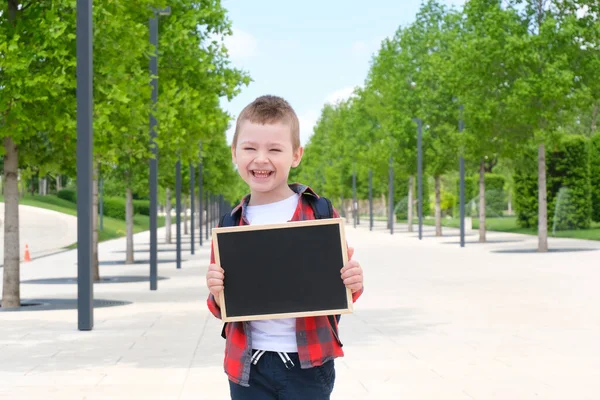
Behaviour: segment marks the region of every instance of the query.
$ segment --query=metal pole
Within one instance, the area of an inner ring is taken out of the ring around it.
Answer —
[[[416,119],[418,126],[418,136],[417,140],[418,154],[418,207],[419,229],[418,236],[420,241],[422,239],[423,217],[423,168],[422,139],[422,119]]]
[[[198,167],[198,172],[199,192],[198,194],[199,202],[199,245],[203,247],[203,231],[202,233],[203,227],[203,165],[201,162]]]
[[[357,220],[357,209],[356,205],[357,201],[356,188],[356,172],[353,172],[352,179],[353,200],[352,208],[353,210],[353,227],[356,228]]]
[[[152,94],[151,98],[152,102],[152,112],[150,114],[150,145],[152,156],[149,163],[150,170],[149,175],[150,203],[150,222],[149,226],[150,234],[150,290],[157,290],[157,231],[158,227],[157,222],[158,194],[158,150],[155,140],[157,136],[157,122],[154,114],[158,97],[158,84],[157,80],[158,70],[158,18],[155,14],[149,21],[150,33],[150,43],[154,48],[153,54],[150,58],[150,73],[152,77]]]
[[[191,215],[190,227],[191,229],[191,255],[195,254],[195,228],[194,224],[195,216],[195,171],[194,166],[190,164],[190,193]]]
[[[181,205],[181,160],[179,159],[176,164],[176,268],[179,269],[181,268],[181,210],[182,212]]]
[[[101,178],[99,182],[99,227],[100,231],[103,231],[103,179]]]
[[[373,217],[373,208],[372,187],[372,170],[369,170],[369,211],[370,221],[369,226],[371,232],[373,229],[373,222],[374,224]]]
[[[205,238],[208,243],[209,237],[209,230],[210,210],[210,194],[207,190],[206,197],[206,210],[207,214],[206,218],[205,237]]]
[[[461,150],[459,161],[460,177],[460,191],[459,195],[460,199],[460,247],[465,247],[465,167],[464,158]],[[464,107],[462,104],[460,107],[459,132],[463,133],[464,128],[464,124],[463,115]]]
[[[92,233],[92,213],[93,195],[92,191],[93,173],[93,37],[92,0],[77,0],[76,54],[77,60],[77,161],[77,208],[78,214],[77,223],[78,229],[77,236],[78,248],[77,252],[78,264],[78,330],[93,330],[93,292],[92,269],[93,263],[92,248],[93,244]]]
[[[393,181],[394,177],[393,164],[393,159],[390,155],[389,166],[389,222],[390,234],[392,234],[393,236],[394,230],[394,192],[393,194],[394,186]]]

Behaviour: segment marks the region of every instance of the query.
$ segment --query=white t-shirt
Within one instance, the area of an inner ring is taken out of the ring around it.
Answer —
[[[296,318],[287,318],[285,319],[280,319],[253,321],[249,321],[252,347],[256,350],[262,350],[278,352],[297,352],[296,329]],[[270,204],[251,206],[246,207],[246,218],[251,225],[256,225],[276,223],[284,223],[291,220],[297,207],[300,195],[296,194],[284,200]]]

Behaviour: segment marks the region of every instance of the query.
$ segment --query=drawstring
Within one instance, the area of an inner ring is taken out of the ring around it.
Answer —
[[[284,363],[284,364],[288,370],[294,367],[294,364],[290,358],[287,353],[283,352],[278,352],[278,354]]]
[[[277,353],[283,362],[287,369],[292,369],[295,365],[287,353],[283,352],[277,352]],[[266,352],[267,351],[261,350],[257,350],[253,355],[251,359],[252,364],[257,365],[257,364],[260,359]]]

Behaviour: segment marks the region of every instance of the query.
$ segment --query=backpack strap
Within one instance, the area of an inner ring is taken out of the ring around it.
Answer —
[[[324,219],[333,218],[333,207],[331,202],[328,198],[322,197],[309,196],[309,200],[310,204],[313,209],[316,219]]]
[[[239,213],[234,213],[236,214],[232,215],[231,212],[226,212],[221,218],[218,227],[229,227],[238,226],[240,221]]]

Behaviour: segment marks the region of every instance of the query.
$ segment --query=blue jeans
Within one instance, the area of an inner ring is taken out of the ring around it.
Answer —
[[[329,400],[333,389],[335,378],[335,369],[333,360],[326,362],[324,365],[307,369],[301,369],[298,353],[287,353],[294,364],[292,368],[287,368],[278,354],[274,352],[266,352],[259,360],[257,365],[251,365],[249,387],[244,387],[229,381],[231,400],[303,400],[307,399],[314,400]]]

